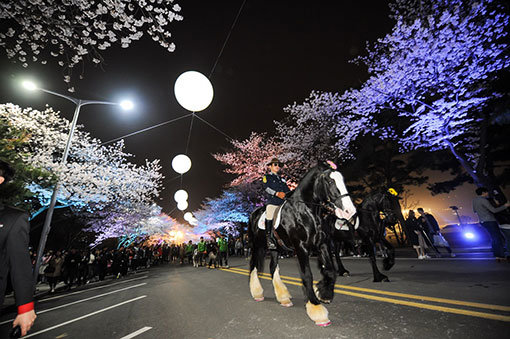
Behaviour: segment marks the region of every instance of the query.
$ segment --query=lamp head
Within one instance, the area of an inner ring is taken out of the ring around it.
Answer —
[[[26,89],[32,91],[36,90],[37,89],[37,85],[34,82],[26,80],[22,82],[22,86]]]
[[[130,110],[134,108],[134,105],[132,101],[126,100],[124,100],[119,103],[119,104],[122,108],[122,109],[126,110]]]

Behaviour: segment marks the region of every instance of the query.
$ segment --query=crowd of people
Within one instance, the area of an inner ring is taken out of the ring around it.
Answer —
[[[193,264],[193,260],[198,261],[198,266],[206,266],[210,268],[228,267],[228,258],[232,256],[242,257],[248,255],[247,243],[241,237],[227,239],[222,235],[207,241],[202,238],[196,244],[191,241],[182,244],[134,245],[125,248],[113,249],[108,248],[80,250],[74,248],[69,250],[48,250],[42,258],[42,264],[39,270],[39,283],[49,283],[50,293],[54,293],[58,283],[63,282],[68,290],[75,286],[85,285],[91,282],[100,281],[110,278],[118,279],[128,274],[128,272],[133,272],[163,263],[173,263],[182,265]],[[31,251],[30,254],[33,266],[35,267],[36,253]]]

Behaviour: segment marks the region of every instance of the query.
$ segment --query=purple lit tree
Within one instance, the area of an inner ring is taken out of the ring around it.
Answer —
[[[399,140],[405,151],[422,148],[434,151],[446,149],[453,155],[476,184],[499,190],[494,174],[494,168],[490,157],[489,128],[499,117],[502,111],[493,110],[491,106],[501,95],[493,91],[493,86],[498,77],[510,64],[507,34],[509,17],[494,0],[467,2],[459,0],[444,0],[428,3],[424,7],[414,6],[415,1],[398,1],[393,7],[396,22],[393,31],[368,48],[368,55],[357,60],[366,65],[371,76],[359,90],[351,90],[348,94],[349,101],[348,110],[359,115],[367,116],[393,109],[409,123]]]
[[[237,233],[240,224],[245,224],[248,222],[250,214],[255,207],[256,206],[246,199],[241,192],[236,189],[232,189],[230,190],[224,191],[220,197],[213,199],[207,199],[200,210],[193,212],[194,216],[199,221],[196,230],[201,233],[204,233],[209,230],[224,228],[229,233]]]
[[[86,221],[87,225],[86,231],[96,233],[96,239],[90,246],[96,246],[106,239],[113,238],[119,239],[119,246],[127,246],[135,240],[149,236],[159,236],[163,237],[168,231],[182,226],[174,219],[162,214],[161,207],[154,204],[150,205],[142,204],[137,204],[128,206],[111,205],[93,213],[82,214],[82,218]]]
[[[360,115],[356,112],[352,113],[346,110],[346,98],[336,93],[312,91],[309,97],[301,104],[294,103],[283,109],[289,115],[281,122],[275,121],[277,133],[277,139],[281,141],[282,154],[281,158],[286,164],[285,171],[294,178],[299,179],[312,167],[316,165],[319,160],[329,160],[342,162],[354,158],[352,144],[360,136],[373,132],[373,126],[374,122],[371,116]]]

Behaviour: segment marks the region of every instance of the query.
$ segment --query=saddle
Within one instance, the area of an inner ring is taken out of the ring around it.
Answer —
[[[280,212],[282,208],[285,204],[285,201],[283,204],[278,207],[275,211],[275,213],[273,219],[273,229],[277,229],[279,225],[281,220],[281,214]],[[262,215],[260,217],[257,223],[258,228],[264,230],[265,230],[265,226],[266,212],[264,211]]]
[[[276,231],[276,228],[280,225],[281,217],[281,213],[280,213],[282,208],[285,204],[286,202],[283,203],[283,204],[278,207],[275,211],[273,218],[273,231],[272,233],[276,240],[279,246],[286,250],[287,251],[292,251],[294,250],[286,246],[279,236]],[[265,226],[266,212],[264,211],[262,215],[260,217],[258,221],[257,225],[259,229],[265,230]]]

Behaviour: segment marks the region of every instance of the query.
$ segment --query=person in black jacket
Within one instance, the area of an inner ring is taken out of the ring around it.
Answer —
[[[283,167],[283,163],[276,158],[273,158],[267,165],[270,174],[263,176],[263,181],[264,189],[268,196],[268,199],[266,207],[266,218],[265,222],[267,245],[268,250],[276,250],[276,244],[272,236],[273,218],[275,212],[278,207],[283,204],[286,194],[290,192],[290,190],[285,180],[278,175],[279,170]]]
[[[3,305],[8,275],[10,273],[12,285],[14,290],[17,309],[17,315],[13,323],[13,327],[20,325],[22,336],[26,335],[32,326],[36,318],[33,299],[34,287],[34,282],[32,276],[32,267],[28,250],[29,244],[29,229],[28,214],[24,211],[8,206],[4,206],[0,201],[0,306]],[[10,166],[4,161],[0,161],[0,185],[2,185],[10,180],[14,176],[14,172]]]
[[[440,236],[441,239],[442,237],[440,232],[440,228],[437,221],[433,215],[425,212],[423,208],[419,207],[417,210],[421,216],[417,219],[420,223],[422,228],[425,232],[432,243],[438,255],[441,255],[437,247],[444,247],[448,252],[451,257],[455,257],[456,256],[452,251],[447,241],[443,239],[443,243],[436,243],[433,236]]]

